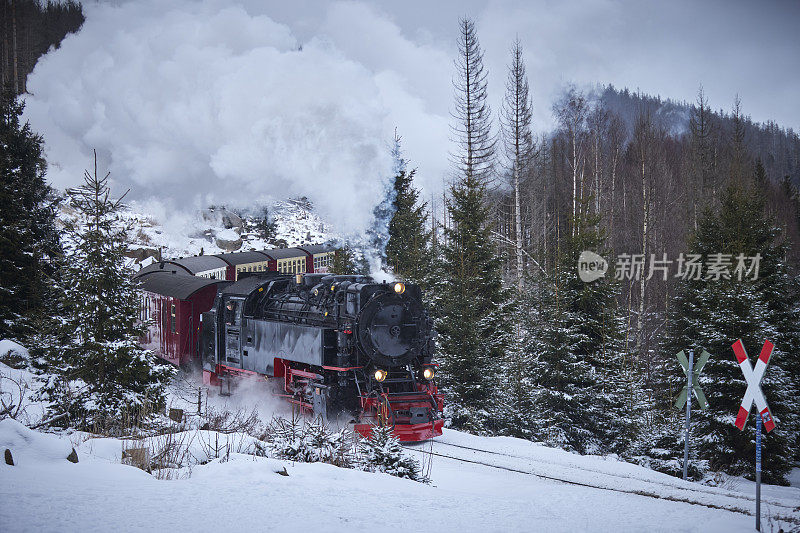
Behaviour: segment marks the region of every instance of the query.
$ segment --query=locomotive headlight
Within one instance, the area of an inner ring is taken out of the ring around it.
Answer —
[[[379,369],[375,371],[374,376],[375,380],[379,382],[383,382],[385,380],[387,376],[387,372],[383,370]]]
[[[398,294],[403,294],[405,290],[405,285],[399,282],[394,284],[394,292]]]
[[[435,374],[433,368],[429,367],[426,367],[423,371],[423,377],[427,380],[432,380]]]

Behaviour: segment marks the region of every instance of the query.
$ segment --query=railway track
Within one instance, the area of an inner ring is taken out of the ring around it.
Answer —
[[[705,487],[685,488],[664,482],[647,480],[621,474],[600,471],[578,466],[570,466],[523,456],[440,441],[430,441],[431,449],[422,449],[418,447],[404,446],[404,448],[419,453],[521,474],[533,476],[551,481],[590,488],[684,503],[728,511],[750,516],[754,515],[753,511],[741,505],[736,504],[737,500],[743,503],[755,505],[755,499],[742,494],[736,494],[728,492],[718,492]],[[471,458],[434,451],[434,446],[443,446],[470,451],[474,453],[505,457],[511,459],[528,463],[539,463],[550,466],[556,466],[560,469],[568,468],[583,471],[594,475],[615,478],[625,481],[635,481],[640,484],[666,488],[670,490],[690,494],[669,494],[659,493],[654,487],[633,489],[620,488],[601,483],[582,481],[538,471],[494,463],[476,458]],[[762,503],[768,507],[773,519],[800,525],[800,506],[796,507],[777,501],[762,498]],[[718,503],[707,501],[700,501],[706,498],[692,498],[690,493],[699,493],[704,496],[735,500],[731,503]]]

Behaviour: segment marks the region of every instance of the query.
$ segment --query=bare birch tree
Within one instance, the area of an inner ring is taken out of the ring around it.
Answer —
[[[572,235],[575,234],[574,221],[578,215],[579,184],[583,184],[586,158],[586,120],[589,108],[585,95],[574,87],[570,87],[554,108],[555,113],[562,128],[566,133],[570,143],[567,164],[571,172],[572,182]]]

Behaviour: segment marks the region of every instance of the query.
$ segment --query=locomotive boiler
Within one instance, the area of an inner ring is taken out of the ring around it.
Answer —
[[[279,380],[283,397],[303,410],[324,418],[337,417],[343,414],[355,422],[355,430],[368,437],[374,425],[391,426],[400,441],[417,441],[441,435],[443,399],[436,388],[432,323],[421,303],[421,294],[418,285],[399,283],[379,283],[370,277],[321,274],[299,274],[257,273],[220,288],[211,310],[202,315],[200,351],[206,383],[219,385],[223,391],[229,391],[235,376],[252,375]]]

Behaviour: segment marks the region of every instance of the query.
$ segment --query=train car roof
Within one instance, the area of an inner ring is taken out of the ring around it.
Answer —
[[[267,272],[245,277],[224,287],[221,291],[223,295],[246,296],[250,294],[260,286],[280,278],[291,278],[292,276],[275,272]]]
[[[181,300],[186,300],[191,297],[194,293],[208,286],[223,283],[230,283],[223,280],[217,280],[177,274],[168,272],[153,271],[137,278],[141,289],[149,292],[180,299]]]
[[[214,256],[222,259],[231,265],[237,265],[261,262],[269,261],[272,258],[264,252],[256,251],[248,251],[246,252],[238,252],[222,254],[215,254]]]
[[[305,245],[298,247],[298,248],[312,254],[318,254],[323,253],[334,252],[335,248],[329,246],[321,245]]]
[[[161,272],[175,274],[180,274],[188,276],[192,275],[187,269],[170,261],[163,261],[161,262],[156,262],[144,267],[134,274],[134,279],[154,272]]]
[[[226,268],[228,264],[226,261],[219,257],[211,255],[204,255],[200,256],[191,256],[177,259],[173,259],[170,261],[184,267],[194,274],[201,272],[222,268]]]
[[[299,248],[279,248],[277,249],[271,249],[263,250],[263,252],[269,256],[274,259],[282,259],[296,257],[301,257],[309,255],[307,252]]]

